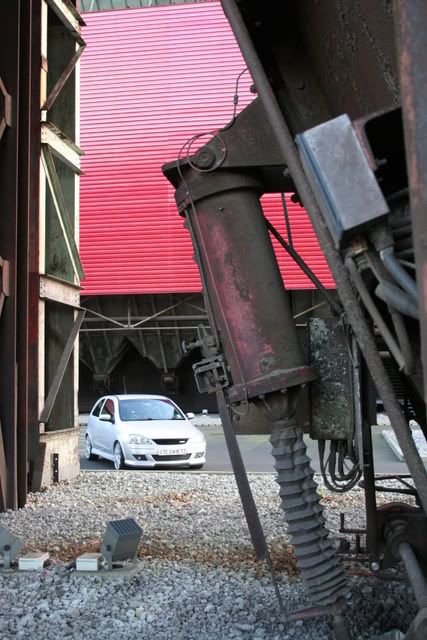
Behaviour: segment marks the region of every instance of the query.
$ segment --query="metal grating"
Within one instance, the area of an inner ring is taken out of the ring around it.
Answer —
[[[189,439],[156,439],[158,438],[152,440],[158,445],[173,445],[186,444],[188,440]]]
[[[108,522],[107,531],[110,535],[114,533],[115,536],[140,535],[142,532],[142,530],[138,524],[134,519],[130,518],[129,519],[117,520]]]

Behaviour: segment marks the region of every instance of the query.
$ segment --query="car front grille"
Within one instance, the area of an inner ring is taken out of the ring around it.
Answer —
[[[191,456],[191,454],[185,454],[183,455],[153,455],[153,459],[156,461],[160,461],[164,462],[169,461],[175,461],[188,460]]]
[[[186,444],[188,440],[188,438],[182,438],[178,439],[153,439],[154,442],[159,445],[175,445]]]

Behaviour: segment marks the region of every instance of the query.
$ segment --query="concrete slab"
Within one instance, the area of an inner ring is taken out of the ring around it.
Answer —
[[[44,569],[44,564],[49,558],[49,553],[45,552],[36,551],[32,552],[29,552],[19,557],[18,562],[18,566],[20,571],[40,571]]]
[[[121,567],[117,567],[110,571],[102,566],[98,571],[75,571],[80,576],[92,576],[96,575],[96,576],[106,580],[113,579],[122,578],[129,579],[141,572],[143,567],[143,563],[139,561],[135,563],[128,563]]]
[[[412,436],[417,449],[423,462],[427,464],[427,444],[424,435],[420,429],[412,429]],[[398,459],[403,462],[404,458],[402,451],[399,445],[395,433],[391,430],[385,429],[381,431],[384,438]]]

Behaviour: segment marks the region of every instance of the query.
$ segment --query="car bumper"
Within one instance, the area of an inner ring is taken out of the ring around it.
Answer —
[[[206,445],[204,442],[187,444],[183,447],[172,445],[165,447],[159,446],[153,447],[124,445],[123,450],[126,465],[131,467],[146,468],[152,468],[166,466],[174,466],[187,467],[203,465],[206,461]]]

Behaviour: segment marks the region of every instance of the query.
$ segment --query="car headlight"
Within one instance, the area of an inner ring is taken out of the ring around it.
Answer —
[[[154,444],[153,440],[147,437],[140,435],[135,434],[131,434],[128,440],[129,444],[134,445],[152,445]]]
[[[190,438],[189,442],[195,444],[205,444],[206,442],[205,436],[202,434],[199,436],[195,436]]]

